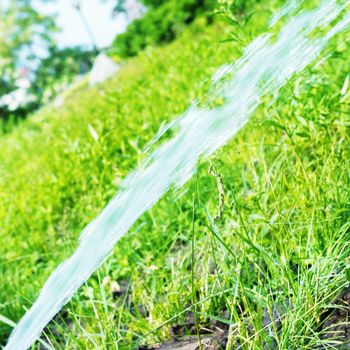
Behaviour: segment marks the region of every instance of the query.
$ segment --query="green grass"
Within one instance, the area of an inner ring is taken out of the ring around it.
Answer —
[[[183,322],[194,311],[197,331],[218,319],[230,325],[230,348],[261,349],[268,344],[277,349],[331,349],[333,340],[325,340],[320,326],[323,315],[348,283],[350,220],[350,150],[349,91],[340,94],[349,68],[350,41],[345,33],[330,45],[335,52],[328,60],[292,79],[274,99],[268,97],[237,137],[212,157],[200,161],[196,175],[181,191],[168,193],[155,207],[142,217],[116,247],[112,255],[78,292],[42,338],[56,349],[135,349],[138,344],[150,344],[170,339],[169,326]],[[16,322],[35,299],[43,283],[57,265],[74,250],[80,231],[104,206],[117,190],[120,180],[143,160],[142,151],[161,125],[184,111],[192,100],[203,98],[210,82],[209,78],[221,64],[239,57],[242,47],[241,41],[226,41],[233,29],[224,24],[207,27],[197,23],[173,44],[148,51],[129,61],[116,78],[98,87],[74,92],[62,109],[47,108],[0,138],[0,341],[5,342],[10,330],[5,318]],[[254,16],[244,30],[253,36],[263,30],[262,19]],[[263,322],[263,318],[279,309],[279,318],[268,328]],[[118,298],[114,298],[110,289],[117,289],[117,283],[128,290]],[[213,219],[222,210],[221,218]]]

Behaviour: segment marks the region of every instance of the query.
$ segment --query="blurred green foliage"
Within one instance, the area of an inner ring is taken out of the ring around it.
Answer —
[[[10,130],[17,120],[26,116],[54,97],[72,83],[77,75],[85,73],[91,68],[96,53],[79,47],[58,48],[52,35],[58,30],[53,17],[42,15],[31,0],[19,0],[0,7],[0,97],[12,92],[18,89],[17,83],[21,76],[21,71],[26,71],[25,78],[30,80],[32,85],[26,93],[33,96],[34,100],[29,103],[20,104],[14,111],[7,105],[1,105],[0,110],[0,119],[10,124],[3,129]],[[40,51],[47,50],[46,57],[39,57],[35,47],[41,47]]]
[[[18,0],[0,4],[0,97],[18,89],[17,82],[21,77],[21,71],[31,71],[33,66],[36,66],[40,60],[34,46],[39,46],[42,48],[54,46],[53,35],[57,30],[54,19],[39,12],[31,0]],[[5,105],[0,106],[0,119],[5,120],[9,120],[12,114],[18,117],[25,115],[37,107],[37,103],[30,102],[20,106],[15,112],[11,110]],[[39,0],[43,2],[46,0]]]
[[[117,36],[112,46],[111,52],[122,57],[127,57],[134,56],[147,47],[168,42],[174,39],[177,35],[183,31],[184,27],[190,23],[199,15],[209,15],[214,8],[216,1],[212,0],[143,0],[142,2],[146,5],[148,10],[144,16],[131,22],[125,32]]]
[[[16,69],[20,66],[26,65],[35,60],[37,60],[37,56],[33,50],[35,44],[39,42],[44,47],[47,45],[53,45],[53,40],[52,35],[57,29],[52,17],[45,16],[35,9],[30,0],[20,0],[16,1],[9,1],[8,6],[2,5],[0,7],[0,70],[1,81],[0,94],[10,90],[16,77]]]
[[[53,45],[49,50],[47,57],[41,61],[35,72],[35,77],[31,91],[38,97],[38,103],[46,103],[58,94],[66,87],[72,83],[77,76],[88,72],[91,68],[96,55],[95,50],[86,50],[81,47],[71,47],[60,49]]]

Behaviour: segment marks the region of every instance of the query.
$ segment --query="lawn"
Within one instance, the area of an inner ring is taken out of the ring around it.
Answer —
[[[209,159],[201,159],[196,174],[181,190],[171,191],[152,209],[144,215],[118,244],[109,258],[78,292],[46,330],[42,338],[56,349],[110,349],[127,350],[189,335],[221,334],[230,349],[332,349],[350,337],[347,325],[349,272],[350,200],[350,89],[348,85],[350,42],[348,33],[342,33],[329,45],[331,56],[294,77],[276,96],[267,96],[250,121],[232,141]],[[208,25],[200,19],[171,44],[147,50],[129,61],[115,78],[97,87],[74,90],[62,108],[47,107],[0,137],[0,343],[5,343],[11,329],[7,323],[17,322],[34,301],[44,282],[59,263],[73,252],[80,232],[101,210],[115,193],[121,180],[142,161],[144,149],[161,126],[183,112],[193,100],[205,98],[211,76],[221,64],[235,60],[240,56],[243,46],[266,27],[267,14],[257,5],[258,15],[240,17],[239,25],[219,23]],[[40,349],[39,343],[32,349]]]

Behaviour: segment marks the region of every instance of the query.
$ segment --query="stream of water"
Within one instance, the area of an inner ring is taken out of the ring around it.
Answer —
[[[79,245],[73,255],[59,266],[48,279],[35,302],[20,321],[13,331],[5,350],[25,350],[38,338],[44,328],[83,283],[106,259],[119,239],[124,235],[139,217],[156,203],[171,186],[179,187],[186,183],[195,171],[198,158],[202,155],[210,155],[229,141],[246,123],[259,104],[263,95],[277,92],[293,74],[299,72],[314,61],[331,38],[350,25],[349,0],[340,3],[333,0],[323,1],[316,9],[296,12],[301,3],[295,0],[289,3],[274,16],[271,23],[278,22],[282,16],[288,18],[278,35],[266,34],[257,37],[245,50],[241,58],[236,62],[222,67],[213,78],[213,85],[208,100],[214,100],[218,95],[225,101],[223,105],[210,109],[194,104],[171,125],[176,135],[147,156],[141,167],[126,177],[119,191],[97,218],[92,221],[82,232]],[[322,36],[314,34],[323,29]]]

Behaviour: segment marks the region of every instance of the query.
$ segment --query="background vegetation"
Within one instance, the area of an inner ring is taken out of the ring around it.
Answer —
[[[23,78],[29,80],[31,86],[27,93],[33,97],[30,102],[21,104],[13,110],[7,105],[0,105],[0,124],[6,123],[10,124],[26,117],[62,92],[74,81],[77,76],[85,74],[89,71],[96,55],[96,51],[80,47],[74,47],[62,48],[58,47],[54,36],[59,30],[53,17],[44,14],[39,10],[40,4],[51,0],[15,0],[0,5],[0,98],[18,89],[18,81]]]
[[[134,56],[147,47],[169,42],[173,40],[180,33],[184,30],[185,26],[191,23],[194,19],[200,15],[205,15],[207,19],[214,9],[216,2],[211,0],[143,0],[143,4],[147,6],[147,12],[142,18],[134,20],[130,24],[125,32],[117,36],[111,48],[111,53],[116,54],[124,58]]]

